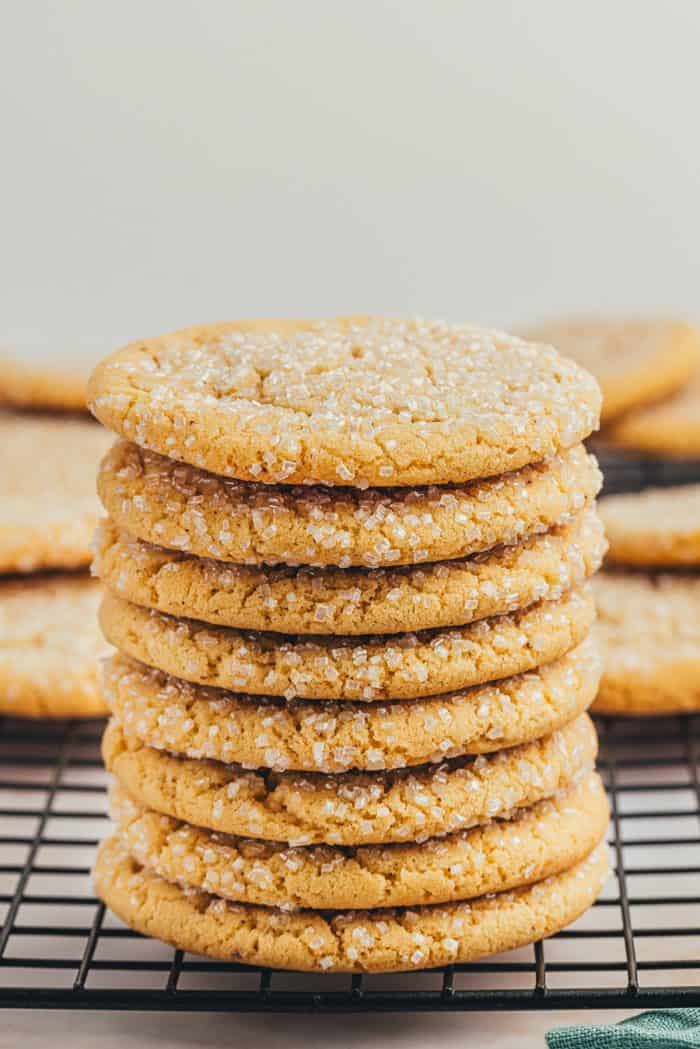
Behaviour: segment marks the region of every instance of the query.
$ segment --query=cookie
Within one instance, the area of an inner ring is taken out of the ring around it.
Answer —
[[[87,384],[90,372],[102,354],[93,345],[76,352],[35,352],[22,356],[8,350],[0,350],[0,402],[24,409],[87,413]],[[238,323],[242,330],[257,331],[272,327],[276,330],[291,332],[309,326],[310,321],[277,319],[273,321],[243,321]],[[362,323],[363,317],[339,318],[339,323]],[[225,331],[230,332],[230,325],[225,325]]]
[[[602,652],[604,671],[594,709],[599,713],[641,715],[684,713],[700,710],[700,577],[684,575],[652,575],[613,573],[603,573],[594,581],[598,608],[598,621],[596,629]]]
[[[60,359],[34,356],[25,358],[0,350],[0,403],[20,408],[83,413],[87,412],[86,391],[89,367],[78,359],[67,360],[63,354]]]
[[[381,772],[351,772],[333,776],[311,773],[283,773],[247,771],[233,765],[177,757],[144,745],[124,733],[116,721],[109,722],[102,742],[105,766],[132,797],[146,807],[173,818],[219,832],[298,845],[317,844],[354,845],[420,841],[458,831],[533,804],[568,786],[577,773],[592,767],[597,748],[596,732],[586,714],[541,740],[485,756],[454,759],[437,766]]]
[[[280,969],[347,972],[384,972],[428,968],[468,961],[521,946],[551,935],[577,918],[598,896],[610,872],[606,846],[600,844],[583,860],[564,871],[532,885],[470,901],[408,909],[288,912],[249,904],[236,904],[198,890],[185,890],[148,871],[131,858],[116,835],[105,842],[99,850],[94,873],[97,893],[122,921],[140,933],[163,940],[184,951],[229,961]]]
[[[602,500],[599,505],[609,542],[608,561],[622,564],[661,567],[700,565],[700,485],[684,485],[609,496]]]
[[[19,717],[93,717],[107,713],[98,680],[98,659],[109,652],[97,626],[97,610],[100,594],[100,586],[87,576],[53,575],[0,582],[0,715]]]
[[[700,334],[687,323],[663,319],[611,320],[589,318],[566,320],[543,326],[527,336],[553,344],[564,356],[571,358],[591,372],[599,382],[603,396],[601,420],[604,424],[629,411],[659,400],[681,388],[700,367]]]
[[[499,474],[548,457],[585,439],[598,425],[601,393],[593,377],[550,347],[531,344],[499,332],[433,321],[369,318],[357,324],[322,322],[297,333],[274,331],[242,332],[236,324],[192,329],[134,343],[104,360],[92,374],[87,395],[92,412],[109,428],[140,445],[223,476],[266,483],[370,486],[440,484]]]
[[[695,377],[683,389],[664,401],[631,413],[606,429],[601,439],[610,446],[652,457],[676,459],[700,459],[700,377]]]
[[[593,500],[602,485],[596,461],[580,445],[546,462],[502,476],[458,486],[409,489],[376,489],[276,487],[225,480],[118,440],[102,462],[97,489],[108,514],[119,527],[148,542],[200,556],[240,564],[291,564],[379,567],[462,558],[502,544],[509,544],[567,522]]]
[[[116,786],[110,796],[110,812],[127,852],[144,867],[172,883],[213,893],[229,900],[291,910],[302,908],[333,910],[415,906],[463,900],[532,883],[562,871],[583,859],[602,838],[608,823],[608,801],[599,775],[589,772],[565,790],[512,816],[421,844],[366,846],[355,849],[324,846],[290,848],[283,845],[217,834],[145,809]]]
[[[242,695],[187,683],[123,657],[114,657],[104,668],[102,683],[105,701],[125,733],[150,746],[194,758],[207,758],[254,769],[265,767],[280,771],[290,769],[333,773],[356,769],[378,770],[420,765],[466,754],[486,753],[532,740],[554,731],[587,709],[595,698],[601,674],[601,660],[592,639],[586,639],[579,647],[558,660],[529,673],[468,690],[419,700],[406,700],[389,703],[325,703]]]
[[[601,523],[594,509],[587,509],[565,524],[511,546],[503,547],[466,559],[390,569],[358,569],[236,566],[164,549],[134,538],[107,520],[101,522],[96,539],[93,571],[117,595],[133,603],[179,617],[189,617],[215,625],[283,633],[345,634],[394,633],[463,625],[484,618],[516,611],[542,600],[555,600],[593,574],[600,566],[607,547]]]
[[[595,609],[589,583],[555,601],[539,603],[519,612],[480,621],[456,629],[363,637],[293,636],[244,632],[232,628],[216,627],[142,608],[107,592],[100,608],[100,623],[106,638],[124,654],[169,674],[194,683],[259,695],[367,701],[421,697],[455,690],[521,673],[556,659],[581,642],[594,622]]]
[[[67,569],[88,566],[91,557],[90,544],[97,523],[99,505],[95,492],[95,474],[99,459],[109,444],[109,435],[89,421],[0,413],[0,444],[2,451],[0,470],[0,573],[27,572],[45,569]]]

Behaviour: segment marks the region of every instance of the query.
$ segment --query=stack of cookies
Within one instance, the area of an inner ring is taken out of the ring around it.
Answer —
[[[688,713],[700,710],[700,485],[686,485],[611,496],[600,503],[610,543],[607,570],[595,581],[599,612],[598,630],[604,659],[604,670],[596,708],[599,713],[644,716]]]
[[[104,738],[104,758],[115,779],[111,802],[117,830],[99,851],[95,872],[98,893],[128,925],[188,951],[270,967],[336,971],[392,971],[439,966],[527,944],[568,924],[595,900],[607,873],[605,795],[593,768],[597,740],[586,710],[596,695],[601,667],[589,632],[595,611],[588,581],[601,562],[605,543],[594,505],[601,475],[580,442],[597,426],[601,395],[589,374],[551,349],[497,333],[439,323],[348,319],[322,323],[222,324],[134,344],[104,361],[90,379],[91,410],[120,437],[102,463],[98,488],[108,516],[98,535],[96,572],[108,587],[101,611],[102,630],[119,652],[104,668],[104,695],[113,716]]]
[[[97,673],[97,661],[108,650],[95,624],[100,586],[88,575],[92,537],[100,512],[94,489],[94,474],[100,458],[109,446],[109,436],[86,415],[85,382],[58,367],[30,365],[3,354],[0,358],[0,419],[0,619],[0,715],[22,717],[82,717],[105,713]]]

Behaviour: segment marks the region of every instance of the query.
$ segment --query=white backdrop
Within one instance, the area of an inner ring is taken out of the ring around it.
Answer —
[[[700,315],[700,131],[700,4],[695,0],[591,0],[587,3],[419,0],[278,0],[46,0],[0,0],[0,166],[2,222],[0,237],[0,342],[24,349],[110,348],[112,343],[193,322],[239,316],[375,311],[421,313],[513,327],[561,310],[671,310]]]

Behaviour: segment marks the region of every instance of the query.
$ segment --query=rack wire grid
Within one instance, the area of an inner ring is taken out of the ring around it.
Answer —
[[[208,1011],[351,1012],[700,1006],[700,716],[632,721],[599,718],[601,743],[600,768],[609,792],[612,816],[609,835],[615,870],[600,900],[572,926],[543,942],[476,963],[410,974],[355,976],[290,973],[217,962],[188,955],[128,930],[94,897],[89,873],[97,841],[107,830],[104,771],[99,757],[100,722],[75,722],[36,725],[18,721],[0,722],[0,905],[5,916],[0,941],[0,1007]],[[623,462],[607,468],[607,490],[620,490],[683,479],[673,470],[630,468]]]
[[[106,779],[99,756],[100,722],[33,727],[21,722],[4,722],[0,739],[0,900],[5,913],[0,945],[0,1005],[7,1007],[198,1010],[349,1011],[515,1009],[700,1005],[700,717],[636,723],[601,720],[601,770],[609,790],[612,814],[609,839],[616,871],[601,899],[573,926],[542,943],[477,963],[422,973],[374,976],[288,974],[191,957],[129,931],[94,897],[89,875],[95,844],[107,829],[104,788]]]

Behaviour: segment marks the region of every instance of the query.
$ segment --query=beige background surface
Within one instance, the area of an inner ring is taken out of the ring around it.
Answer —
[[[88,0],[5,0],[0,49],[0,126],[2,130],[2,222],[0,342],[58,353],[77,346],[99,354],[116,342],[198,321],[245,315],[373,311],[421,313],[509,326],[561,310],[671,310],[698,314],[700,144],[695,117],[700,88],[700,6],[693,0],[561,3],[555,1],[359,0],[352,4],[267,0],[125,0],[118,4]]]

